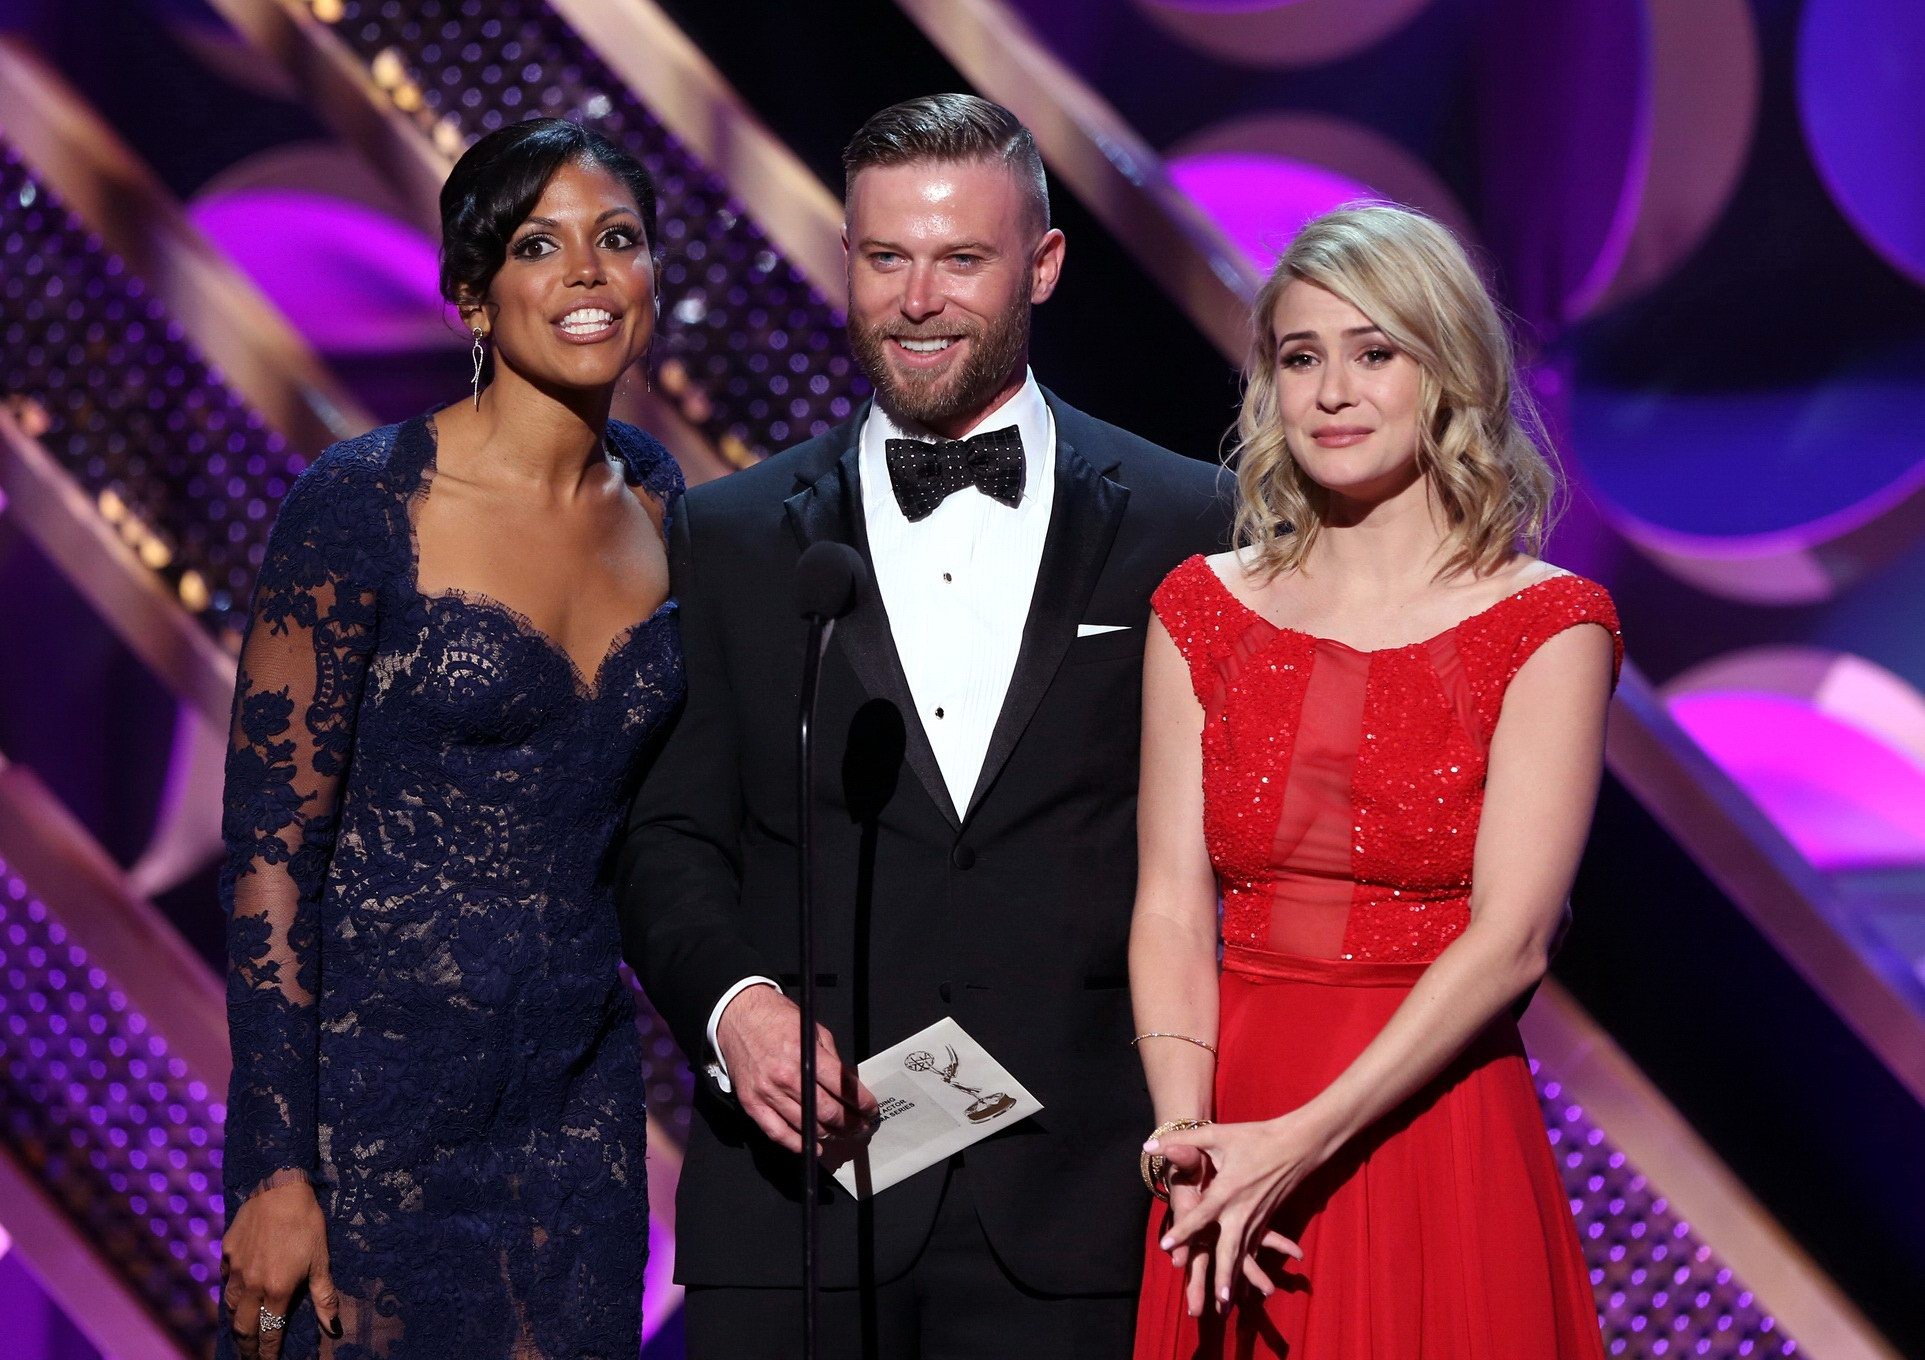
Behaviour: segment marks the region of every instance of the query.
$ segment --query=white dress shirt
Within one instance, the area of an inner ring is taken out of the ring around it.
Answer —
[[[1016,426],[1021,434],[1026,466],[1022,497],[1013,509],[970,487],[954,493],[922,521],[909,522],[893,494],[886,459],[886,441],[897,438],[937,439],[921,427],[901,427],[878,403],[872,404],[859,436],[859,484],[873,572],[912,699],[957,814],[966,814],[1011,680],[1026,626],[1055,497],[1055,422],[1032,372],[1017,393],[963,436]],[[710,1074],[724,1091],[731,1089],[717,1043],[717,1026],[728,1004],[749,985],[776,985],[772,978],[747,977],[724,993],[709,1017]]]
[[[933,439],[924,429],[902,429],[878,404],[863,426],[859,458],[861,495],[874,575],[912,698],[958,815],[967,812],[1020,650],[1054,500],[1054,420],[1032,374],[1020,390],[967,434],[1016,426],[1022,437],[1026,467],[1021,501],[1012,509],[972,487],[953,494],[921,522],[909,522],[893,494],[885,458],[889,438]]]

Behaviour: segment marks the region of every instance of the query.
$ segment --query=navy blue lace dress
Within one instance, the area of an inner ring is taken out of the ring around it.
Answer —
[[[313,1181],[327,1220],[332,1272],[343,1301],[339,1360],[634,1358],[647,1237],[643,1077],[631,997],[621,979],[610,853],[649,737],[680,700],[684,679],[672,602],[617,637],[592,677],[517,613],[479,596],[419,592],[412,521],[434,478],[434,430],[425,417],[331,447],[297,482],[281,508],[259,576],[238,685],[224,812],[232,1070],[223,1175],[229,1215],[252,1192],[296,1177]],[[607,440],[628,481],[670,509],[683,484],[673,459],[649,435],[616,423]],[[285,1355],[313,1356],[319,1335],[310,1303],[288,1317]]]

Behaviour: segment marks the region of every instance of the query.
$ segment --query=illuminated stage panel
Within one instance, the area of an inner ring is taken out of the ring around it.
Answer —
[[[1925,397],[1917,383],[1925,345],[1882,345],[1801,387],[1729,391],[1683,390],[1660,376],[1642,387],[1622,389],[1580,377],[1572,408],[1573,441],[1607,518],[1625,537],[1680,578],[1721,596],[1769,604],[1806,604],[1831,599],[1917,541],[1925,526]]]
[[[1640,0],[1595,0],[1583,5],[1546,5],[1534,0],[1497,0],[1477,55],[1482,221],[1485,239],[1505,266],[1506,304],[1532,324],[1561,327],[1586,313],[1620,273],[1637,218],[1638,200],[1650,158],[1651,41]]]
[[[1287,68],[1310,66],[1354,56],[1395,33],[1427,7],[1431,0],[1136,0],[1136,6],[1178,38],[1224,61],[1247,66]]]
[[[1704,242],[1729,205],[1753,145],[1761,98],[1762,62],[1756,23],[1748,0],[1647,0],[1644,8],[1650,46],[1648,81],[1649,149],[1633,222],[1616,277],[1594,300],[1593,312],[1605,310],[1666,281]]]
[[[1761,79],[1755,22],[1744,0],[1591,0],[1581,5],[1546,5],[1537,0],[1497,0],[1490,8],[1477,50],[1483,181],[1480,220],[1504,264],[1509,304],[1539,324],[1570,325],[1665,280],[1704,240],[1729,203],[1750,152]]]
[[[219,1103],[77,941],[6,856],[0,854],[0,1086],[6,1090],[0,1133],[9,1158],[26,1168],[102,1256],[109,1260],[186,1351],[197,1351],[213,1337],[220,1228]]]
[[[237,634],[269,524],[302,461],[222,380],[150,293],[8,148],[0,145],[0,392],[32,400],[44,413],[48,426],[39,441],[137,547],[142,560],[208,629],[231,641]]]
[[[1674,1210],[1662,1191],[1647,1182],[1550,1071],[1532,1058],[1531,1068],[1559,1171],[1571,1202],[1604,1329],[1605,1352],[1614,1356],[1789,1356],[1799,1351],[1778,1321]]]
[[[311,455],[338,439],[366,430],[373,422],[261,293],[189,221],[170,191],[85,99],[27,43],[0,35],[0,138],[98,239],[98,244],[148,285],[170,318],[181,325],[210,367],[222,371],[224,384],[294,446]]]
[[[325,354],[390,354],[410,350],[466,348],[467,339],[451,320],[438,290],[436,241],[365,206],[319,193],[281,188],[252,188],[197,200],[190,212],[196,224],[263,289],[309,342]]]
[[[1806,136],[1816,167],[1837,205],[1868,244],[1914,283],[1925,284],[1925,199],[1918,186],[1925,169],[1925,146],[1917,132],[1925,122],[1925,82],[1920,76],[1925,59],[1925,12],[1912,0],[1809,0],[1802,11],[1798,48],[1798,99]]]
[[[1240,246],[1255,268],[1265,272],[1308,218],[1360,199],[1385,199],[1425,211],[1471,240],[1476,234],[1454,196],[1420,160],[1382,135],[1350,122],[1318,115],[1280,114],[1242,118],[1195,133],[1165,153],[1170,177]]]
[[[1350,201],[1372,196],[1367,186],[1318,166],[1251,153],[1219,152],[1172,159],[1168,167],[1171,180],[1208,213],[1253,263],[1261,267],[1271,263],[1308,219]]]
[[[1761,692],[1716,691],[1687,694],[1669,701],[1681,724],[1744,786],[1815,867],[1835,871],[1925,864],[1925,768],[1869,735],[1795,697]]]
[[[648,164],[661,190],[659,235],[666,262],[657,283],[663,300],[659,386],[679,401],[682,414],[737,465],[822,432],[846,418],[867,390],[849,358],[840,311],[812,288],[710,170],[696,161],[553,8],[534,0],[506,0],[485,6],[437,0],[331,0],[314,11],[365,67],[375,85],[449,157],[484,133],[535,115],[571,116],[624,143]],[[229,9],[247,10],[272,0],[222,0]]]
[[[1554,1154],[1570,1200],[1599,1308],[1608,1355],[1616,1356],[1742,1357],[1791,1356],[1799,1349],[1768,1310],[1632,1164],[1551,1071],[1534,1059],[1531,1066]]]
[[[1894,673],[1860,657],[1810,648],[1754,648],[1695,666],[1665,687],[1667,705],[1679,723],[1757,804],[1813,867],[1824,873],[1834,892],[1839,928],[1897,992],[1925,1017],[1925,695]]]

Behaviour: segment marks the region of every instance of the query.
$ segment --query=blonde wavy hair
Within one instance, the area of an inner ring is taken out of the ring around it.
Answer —
[[[1329,497],[1296,463],[1285,435],[1278,388],[1279,345],[1272,320],[1284,289],[1299,279],[1322,288],[1354,306],[1419,366],[1421,374],[1418,462],[1457,545],[1438,575],[1488,574],[1521,550],[1537,554],[1553,519],[1560,486],[1547,436],[1530,395],[1518,384],[1512,336],[1464,247],[1445,227],[1419,212],[1389,204],[1359,202],[1310,219],[1282,255],[1253,304],[1253,336],[1234,444],[1238,490],[1236,541],[1256,551],[1249,569],[1270,578],[1301,565],[1322,531]]]

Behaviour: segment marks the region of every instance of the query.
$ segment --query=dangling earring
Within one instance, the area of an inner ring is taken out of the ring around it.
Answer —
[[[473,341],[471,352],[473,371],[471,378],[474,405],[478,409],[480,384],[485,355],[484,334],[482,328],[476,327],[472,331]]]
[[[645,380],[645,390],[652,394],[652,352],[654,339],[659,331],[661,314],[661,296],[657,292],[653,297],[654,324],[651,330],[650,341],[643,357]]]

